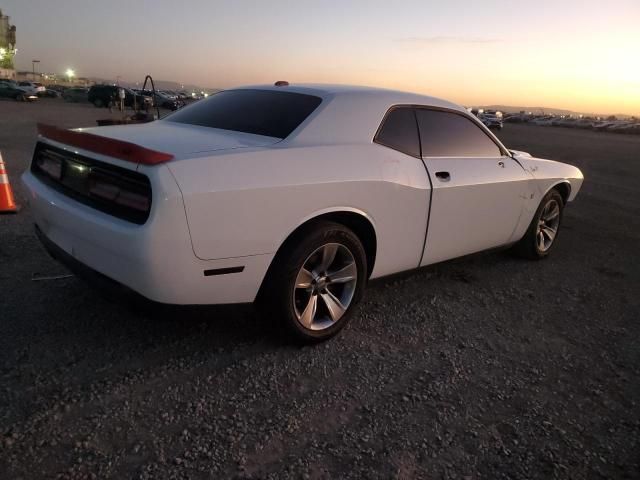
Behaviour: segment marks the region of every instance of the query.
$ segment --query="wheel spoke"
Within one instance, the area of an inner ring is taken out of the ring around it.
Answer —
[[[309,288],[313,279],[313,274],[303,267],[298,274],[296,281],[296,288],[300,288],[305,289]]]
[[[560,212],[559,213],[559,209],[557,206],[543,218],[547,222],[554,219],[558,217]]]
[[[325,273],[329,268],[333,262],[337,253],[338,249],[338,244],[328,244],[323,247],[322,253],[322,257],[320,263],[317,268],[318,273]]]
[[[355,262],[351,262],[351,263],[344,267],[339,270],[332,272],[328,273],[327,276],[332,284],[345,283],[355,280],[357,276],[357,268]]]
[[[542,228],[542,233],[544,233],[550,241],[554,241],[552,240],[554,239],[556,234],[556,230],[548,226],[546,226]]]
[[[307,305],[302,313],[300,317],[300,321],[302,325],[308,328],[311,328],[316,313],[317,307],[317,301],[318,297],[316,294],[312,294],[309,299],[309,301]]]
[[[324,302],[331,317],[334,322],[340,319],[347,309],[343,305],[330,291],[326,290],[326,291],[320,294],[320,295]]]
[[[543,230],[540,230],[537,235],[537,239],[538,247],[541,251],[544,251],[545,249],[544,235],[542,231]]]

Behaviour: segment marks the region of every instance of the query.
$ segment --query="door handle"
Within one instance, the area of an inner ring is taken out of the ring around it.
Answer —
[[[451,177],[450,178],[450,173],[445,171],[435,172],[435,176],[442,181],[449,181]]]

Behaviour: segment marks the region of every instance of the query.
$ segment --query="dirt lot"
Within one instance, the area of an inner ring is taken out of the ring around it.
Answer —
[[[587,180],[576,202],[568,207],[558,246],[549,260],[530,263],[503,253],[489,253],[424,269],[408,276],[372,284],[360,313],[339,337],[321,346],[300,348],[283,345],[251,308],[168,308],[163,311],[135,311],[122,302],[104,299],[75,278],[33,282],[33,274],[54,275],[67,273],[44,253],[34,235],[28,206],[16,216],[0,216],[0,478],[513,478],[640,478],[640,269],[638,253],[640,235],[640,138],[557,128],[509,125],[499,134],[508,146],[580,166]],[[91,125],[107,111],[88,106],[45,101],[32,105],[0,101],[0,144],[19,202],[25,200],[18,176],[29,164],[37,120],[70,127]]]

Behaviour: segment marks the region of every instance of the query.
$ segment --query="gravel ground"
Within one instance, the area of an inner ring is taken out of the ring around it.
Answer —
[[[427,268],[406,276],[372,283],[360,312],[338,338],[320,346],[299,348],[284,344],[250,307],[137,309],[118,299],[106,299],[75,278],[33,282],[32,275],[59,275],[67,272],[48,257],[34,237],[28,205],[17,215],[0,218],[0,478],[485,478],[640,478],[640,327],[640,268],[637,251],[640,240],[640,137],[545,127],[507,125],[499,135],[509,147],[576,164],[587,178],[577,201],[568,207],[558,245],[550,258],[537,263],[518,260],[506,253],[488,253]],[[65,126],[88,126],[108,111],[44,100],[34,105],[0,101],[0,144],[18,200],[25,203],[18,175],[29,165],[37,120]]]

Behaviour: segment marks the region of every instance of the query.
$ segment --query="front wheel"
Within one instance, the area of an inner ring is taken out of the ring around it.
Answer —
[[[326,340],[338,333],[347,323],[362,297],[367,278],[367,264],[365,251],[359,239],[352,231],[340,224],[329,222],[318,222],[298,237],[298,241],[287,248],[276,257],[274,267],[265,280],[261,294],[261,302],[280,324],[299,341],[310,343]]]
[[[514,249],[520,256],[531,259],[541,259],[548,256],[557,239],[564,207],[564,202],[562,197],[558,191],[554,189],[547,193],[541,202],[524,237],[516,244]]]

